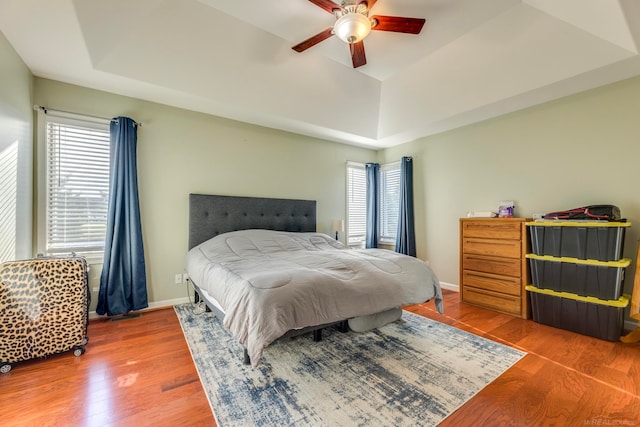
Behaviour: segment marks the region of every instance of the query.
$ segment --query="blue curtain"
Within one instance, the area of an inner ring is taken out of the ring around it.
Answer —
[[[366,183],[366,231],[365,248],[378,248],[379,228],[379,193],[378,189],[379,185],[379,163],[365,163]]]
[[[401,161],[400,188],[400,200],[398,224],[398,228],[395,251],[397,252],[416,257],[415,228],[413,194],[413,170],[411,157],[403,157]]]
[[[96,312],[113,316],[148,307],[146,280],[146,273],[138,196],[136,148],[137,144],[137,125],[131,118],[119,117],[112,120],[110,127],[110,180],[108,206],[107,228],[105,240],[104,259]]]

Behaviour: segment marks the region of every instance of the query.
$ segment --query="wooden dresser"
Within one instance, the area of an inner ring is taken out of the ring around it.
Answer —
[[[524,218],[461,218],[460,223],[460,294],[462,302],[529,319],[529,305],[525,287],[529,281],[528,265],[525,256],[528,251],[528,236],[525,222],[531,220]]]

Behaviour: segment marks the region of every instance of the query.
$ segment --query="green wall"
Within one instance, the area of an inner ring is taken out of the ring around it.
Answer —
[[[458,264],[459,243],[458,219],[471,211],[496,211],[500,200],[515,200],[517,217],[592,204],[613,204],[619,206],[623,215],[633,223],[626,233],[624,256],[633,260],[632,266],[627,269],[626,291],[630,293],[632,289],[638,238],[640,234],[640,197],[636,187],[640,182],[640,77],[623,81],[489,120],[384,150],[379,156],[379,162],[392,161],[403,155],[414,156],[414,188],[416,203],[418,257],[428,259],[442,282],[458,285]]]
[[[33,109],[32,96],[33,78],[31,73],[0,31],[0,235],[0,262],[29,257],[32,253],[32,208],[32,173]]]
[[[149,288],[150,302],[170,301],[188,296],[186,285],[174,285],[175,273],[182,273],[184,258],[187,251],[188,193],[196,193],[306,199],[317,200],[318,231],[329,233],[332,219],[345,217],[345,165],[347,160],[366,162],[376,160],[376,151],[334,143],[221,118],[45,79],[35,78],[35,103],[49,108],[103,117],[128,116],[143,124],[138,133],[138,158],[139,192]],[[90,274],[91,288],[98,287],[101,265],[94,265]]]

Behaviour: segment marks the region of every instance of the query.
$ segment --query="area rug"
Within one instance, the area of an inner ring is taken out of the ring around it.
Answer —
[[[309,335],[282,340],[267,347],[257,369],[243,364],[242,348],[212,313],[206,313],[192,303],[174,306],[217,423],[220,427],[237,426],[435,426],[525,355],[520,351],[406,311],[401,319],[378,329],[362,333],[349,332],[343,333],[331,328],[324,331],[322,342],[314,342]]]

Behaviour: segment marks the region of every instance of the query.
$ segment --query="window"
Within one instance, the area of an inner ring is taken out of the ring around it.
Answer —
[[[380,166],[379,205],[379,221],[379,244],[394,245],[396,240],[399,211],[400,171],[400,162]],[[361,245],[365,243],[366,227],[366,180],[365,165],[360,163],[347,162],[347,245]]]
[[[346,241],[347,245],[363,245],[365,240],[366,226],[366,184],[365,165],[360,163],[348,162],[347,165],[347,237]]]
[[[40,129],[39,201],[38,252],[49,254],[77,253],[90,257],[101,257],[103,252],[107,218],[109,183],[110,144],[109,137],[109,121],[48,111],[40,114]]]
[[[384,165],[380,167],[379,203],[380,209],[379,217],[380,221],[379,243],[386,244],[395,244],[397,234],[400,198],[400,162]]]

